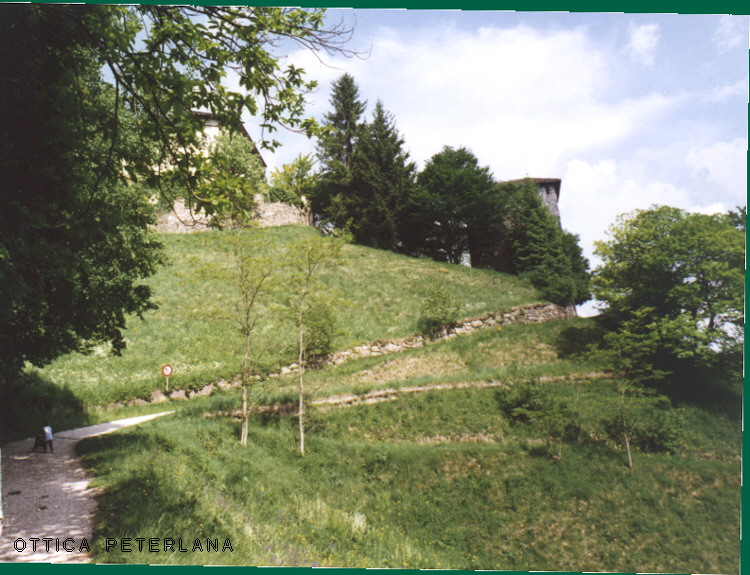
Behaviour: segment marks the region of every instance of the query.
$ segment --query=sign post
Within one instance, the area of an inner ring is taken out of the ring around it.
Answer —
[[[169,391],[169,379],[170,377],[173,373],[173,369],[171,365],[168,364],[163,366],[161,371],[162,375],[166,378],[166,391]]]

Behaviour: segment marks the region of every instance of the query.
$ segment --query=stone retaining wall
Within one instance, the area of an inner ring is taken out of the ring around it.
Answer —
[[[337,366],[354,359],[397,353],[410,349],[420,348],[427,344],[474,332],[479,330],[517,323],[539,323],[557,319],[568,319],[576,316],[575,307],[566,308],[552,304],[531,304],[500,312],[492,312],[464,320],[439,337],[431,339],[420,336],[384,341],[379,341],[334,353],[320,364]],[[197,391],[176,390],[166,394],[160,391],[152,391],[151,402],[156,403],[208,395],[215,389],[226,389],[239,386],[239,381],[229,382],[221,381],[214,384],[210,383]],[[279,372],[272,373],[268,377],[276,377],[293,374],[297,368],[297,363],[282,368]],[[131,403],[148,403],[144,400],[135,400]]]
[[[451,338],[458,335],[471,333],[478,330],[520,322],[538,323],[556,319],[568,319],[576,316],[575,307],[566,308],[553,304],[530,304],[502,312],[492,312],[464,320],[459,324],[451,328],[444,334],[431,340],[422,336],[416,336],[397,340],[379,341],[334,353],[327,359],[327,363],[336,366],[353,359],[383,355],[421,347],[427,343]]]

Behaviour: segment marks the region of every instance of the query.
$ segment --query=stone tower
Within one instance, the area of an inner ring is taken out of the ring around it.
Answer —
[[[525,178],[518,180],[513,180],[509,183],[521,183],[527,180],[533,181],[537,186],[539,196],[543,204],[552,215],[557,219],[558,225],[560,225],[559,199],[561,184],[561,180],[556,178]]]
[[[502,237],[502,230],[489,230],[487,237],[475,238],[473,243],[470,247],[470,261],[472,267],[491,269],[513,273],[513,265],[509,249]],[[498,186],[505,184],[521,184],[530,180],[536,185],[538,194],[543,204],[554,217],[561,228],[561,222],[558,202],[561,188],[561,180],[556,178],[524,178],[522,179],[503,182]]]

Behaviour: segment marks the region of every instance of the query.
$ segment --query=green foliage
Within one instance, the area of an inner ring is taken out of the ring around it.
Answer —
[[[335,337],[339,335],[337,313],[329,298],[319,296],[311,298],[304,322],[305,353],[312,360],[325,357],[334,351]]]
[[[439,261],[446,261],[456,264],[462,263],[465,254],[480,237],[479,222],[493,213],[491,193],[495,186],[488,168],[479,166],[477,158],[466,148],[455,149],[445,146],[441,152],[431,157],[418,177],[418,189],[410,196],[404,226],[404,242],[408,251],[429,256]]]
[[[366,108],[366,102],[361,101],[356,83],[351,75],[345,73],[333,83],[330,102],[333,110],[324,116],[323,130],[319,136],[317,154],[321,167],[321,176],[312,199],[312,208],[317,220],[325,224],[330,224],[341,229],[345,228],[349,218],[345,205],[348,196],[351,192],[351,172],[355,150],[363,128],[362,117]]]
[[[430,288],[422,303],[420,310],[420,317],[418,323],[418,329],[424,335],[433,338],[437,337],[446,332],[450,327],[454,326],[459,317],[459,306],[455,299],[442,287],[439,286]]]
[[[381,249],[395,250],[399,248],[404,206],[413,186],[415,165],[408,161],[408,153],[403,150],[404,142],[397,132],[393,116],[384,110],[382,103],[377,101],[371,122],[363,127],[352,158],[351,177],[351,192],[343,199],[347,218],[351,223],[349,227],[355,242]]]
[[[16,374],[26,361],[40,365],[90,342],[108,341],[117,353],[124,347],[125,315],[152,309],[149,288],[137,282],[153,274],[159,262],[158,245],[146,229],[153,219],[148,193],[131,183],[195,192],[200,164],[200,122],[193,109],[212,110],[225,126],[238,131],[243,110],[259,118],[266,134],[280,125],[312,134],[318,125],[304,116],[304,95],[316,84],[304,80],[302,70],[290,65],[282,69],[272,50],[277,39],[291,40],[311,49],[341,50],[348,31],[324,29],[324,11],[266,7],[49,5],[2,6],[0,72],[4,102],[0,124],[1,177],[5,192],[0,227],[0,281],[4,289],[0,311],[0,332],[14,336],[0,347],[0,374]],[[216,178],[203,199],[213,206],[227,201],[226,192],[239,197],[237,182]],[[225,89],[222,80],[230,68],[238,72],[238,91]],[[115,86],[102,82],[102,68],[106,68]],[[262,144],[272,148],[278,143],[264,138]]]
[[[618,382],[620,400],[612,403],[609,415],[604,417],[603,426],[606,434],[618,444],[623,444],[623,439],[626,435],[628,443],[644,452],[654,452],[677,453],[683,446],[683,419],[678,411],[672,408],[668,399],[632,385],[625,381]]]
[[[314,160],[310,154],[304,155],[300,154],[292,163],[286,164],[280,168],[276,168],[271,175],[270,187],[268,191],[268,197],[270,202],[282,202],[302,208],[307,208],[316,188],[318,176],[314,171],[313,164]]]
[[[620,370],[628,376],[644,380],[677,379],[695,373],[695,369],[712,369],[729,357],[739,357],[736,351],[743,341],[744,267],[744,236],[734,221],[727,215],[690,214],[676,208],[661,206],[624,215],[610,230],[610,240],[597,243],[596,251],[603,261],[593,277],[594,295],[608,305],[603,314],[603,320],[612,332],[607,341],[617,356]]]
[[[219,225],[249,226],[255,217],[255,194],[263,194],[267,187],[265,180],[265,169],[253,143],[242,134],[222,131],[210,145],[208,158],[203,167],[196,194],[199,199],[206,198],[198,203],[199,208],[209,215],[216,216],[213,221]]]
[[[160,261],[159,244],[147,227],[154,219],[146,188],[131,182],[138,175],[137,166],[149,160],[154,143],[139,136],[143,118],[136,113],[116,114],[117,93],[100,80],[99,62],[93,54],[92,40],[78,28],[72,7],[60,7],[61,16],[51,6],[3,6],[0,32],[4,39],[0,48],[0,67],[5,105],[0,113],[0,177],[3,182],[3,208],[0,217],[0,332],[6,335],[0,348],[0,376],[11,380],[27,361],[40,366],[65,353],[106,341],[117,354],[124,348],[123,332],[126,314],[141,314],[153,307],[150,289],[139,281],[153,274]],[[131,183],[127,182],[120,162],[127,162]],[[81,17],[88,13],[80,6]]]
[[[581,304],[591,298],[588,289],[588,263],[582,254],[577,237],[561,230],[555,217],[546,209],[538,195],[536,183],[531,178],[519,183],[503,183],[499,188],[505,210],[504,234],[501,240],[509,254],[510,271],[530,281],[548,300],[561,305]]]
[[[289,415],[252,421],[246,449],[237,444],[238,425],[231,418],[203,417],[236,401],[236,394],[195,400],[174,414],[132,429],[81,442],[80,448],[100,490],[96,538],[109,537],[207,537],[231,538],[233,553],[125,553],[93,546],[96,561],[112,563],[196,563],[335,567],[412,568],[645,572],[732,572],[739,558],[739,459],[709,460],[691,456],[654,453],[643,457],[637,478],[624,476],[619,454],[606,446],[570,443],[563,462],[551,466],[523,426],[508,426],[493,399],[495,391],[466,389],[412,395],[393,402],[327,410],[314,415],[310,453],[302,460],[292,450],[294,427]],[[720,424],[735,458],[742,443],[738,426]],[[696,454],[711,448],[699,420],[694,423]],[[595,398],[605,392],[600,384],[588,385]],[[127,502],[147,498],[150,505],[135,506]]]
[[[536,380],[528,380],[516,383],[505,390],[496,393],[496,397],[501,410],[514,423],[530,423],[540,418],[544,412],[548,401],[548,396],[542,386]]]

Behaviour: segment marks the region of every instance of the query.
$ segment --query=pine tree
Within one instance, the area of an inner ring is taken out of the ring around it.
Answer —
[[[317,150],[318,159],[321,165],[321,177],[312,199],[312,209],[318,220],[341,227],[347,224],[347,214],[342,204],[351,191],[351,172],[354,154],[363,126],[362,116],[366,108],[366,102],[360,101],[359,90],[352,75],[344,74],[333,83],[330,102],[333,110],[324,116],[325,131],[319,138]]]
[[[535,183],[530,179],[519,184],[513,183],[500,186],[505,204],[505,249],[509,250],[511,269],[500,270],[516,274],[529,280],[546,299],[561,305],[581,304],[591,298],[588,289],[588,263],[582,255],[576,236],[564,232],[553,215],[546,209],[538,195]]]
[[[356,242],[382,249],[398,250],[401,244],[400,240],[404,208],[409,194],[413,191],[415,167],[404,150],[404,141],[398,133],[393,116],[384,109],[382,102],[377,101],[371,122],[365,126],[353,155],[352,168],[351,193],[344,204],[351,221],[351,231]]]

